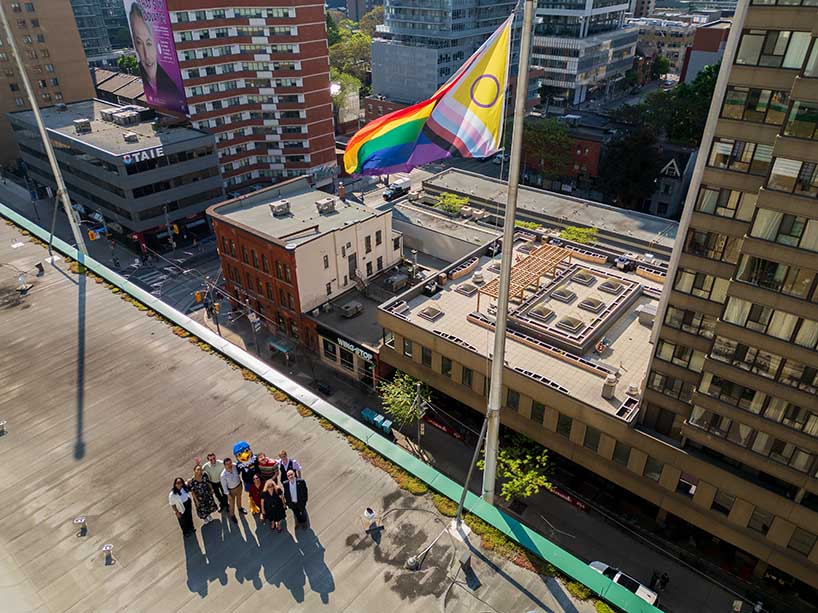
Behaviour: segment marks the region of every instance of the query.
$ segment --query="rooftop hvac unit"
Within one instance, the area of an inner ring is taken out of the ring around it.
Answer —
[[[62,112],[67,110],[67,106],[64,102],[60,102],[55,104],[55,109],[58,111]]]
[[[471,217],[474,213],[474,209],[471,207],[467,206],[463,206],[460,212],[462,217],[466,218]]]
[[[286,200],[281,200],[269,204],[270,210],[272,215],[276,217],[282,217],[288,215],[290,212],[290,202]]]
[[[120,111],[113,114],[113,120],[115,124],[122,125],[132,125],[140,123],[140,116],[138,112],[128,110],[130,111]]]
[[[160,132],[162,128],[162,124],[160,119],[156,119],[151,122],[151,126],[154,132]]]
[[[107,108],[109,109],[104,109],[100,111],[100,115],[103,121],[113,122],[113,118],[116,111],[116,109]]]
[[[335,198],[331,197],[327,197],[316,201],[316,206],[319,213],[322,214],[330,213],[335,211]]]
[[[139,141],[138,135],[136,133],[132,132],[128,131],[130,132],[123,132],[123,137],[125,142],[130,143],[135,143]]]
[[[85,118],[73,120],[74,129],[77,134],[81,134],[91,132],[91,123],[89,119]]]

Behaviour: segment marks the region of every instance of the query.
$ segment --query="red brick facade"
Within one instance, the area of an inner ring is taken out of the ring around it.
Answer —
[[[224,0],[168,0],[178,52],[184,58],[180,62],[192,120],[195,126],[216,133],[223,175],[228,190],[239,190],[247,186],[269,184],[300,174],[310,174],[316,186],[330,184],[336,168],[333,119],[325,20],[323,4],[307,4],[293,0],[244,0],[240,3],[242,15],[231,13],[234,5]],[[250,10],[258,8],[262,17],[251,16]],[[298,45],[292,51],[275,45]],[[274,27],[289,28],[289,32],[272,31]],[[246,70],[236,70],[238,63],[245,64]],[[286,9],[284,16],[276,9]]]
[[[217,241],[225,288],[233,298],[234,305],[244,304],[248,299],[251,307],[261,314],[263,326],[310,346],[314,346],[314,326],[307,328],[301,312],[294,252],[267,240],[239,226],[211,217],[214,232]]]

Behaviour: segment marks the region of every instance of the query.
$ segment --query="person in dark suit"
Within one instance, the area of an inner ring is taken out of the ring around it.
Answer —
[[[296,477],[295,471],[291,470],[287,470],[287,480],[283,486],[285,498],[288,507],[293,511],[296,522],[296,528],[307,525],[307,518],[306,506],[308,499],[308,488],[305,480]]]

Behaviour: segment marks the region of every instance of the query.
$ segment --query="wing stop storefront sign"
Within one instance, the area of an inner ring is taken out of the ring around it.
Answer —
[[[336,332],[318,324],[317,329],[319,337],[319,350],[321,358],[324,362],[371,387],[375,385],[376,356],[372,351],[341,336]]]

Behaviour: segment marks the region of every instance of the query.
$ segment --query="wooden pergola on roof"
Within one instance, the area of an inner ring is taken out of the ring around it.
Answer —
[[[522,299],[524,290],[533,285],[539,285],[540,279],[544,276],[555,276],[557,267],[563,263],[570,264],[571,258],[571,251],[567,249],[553,245],[545,244],[530,252],[530,254],[512,265],[509,298],[517,298]],[[485,294],[491,298],[497,299],[499,294],[499,281],[499,276],[478,290],[478,301],[477,310],[479,311],[480,296]]]

